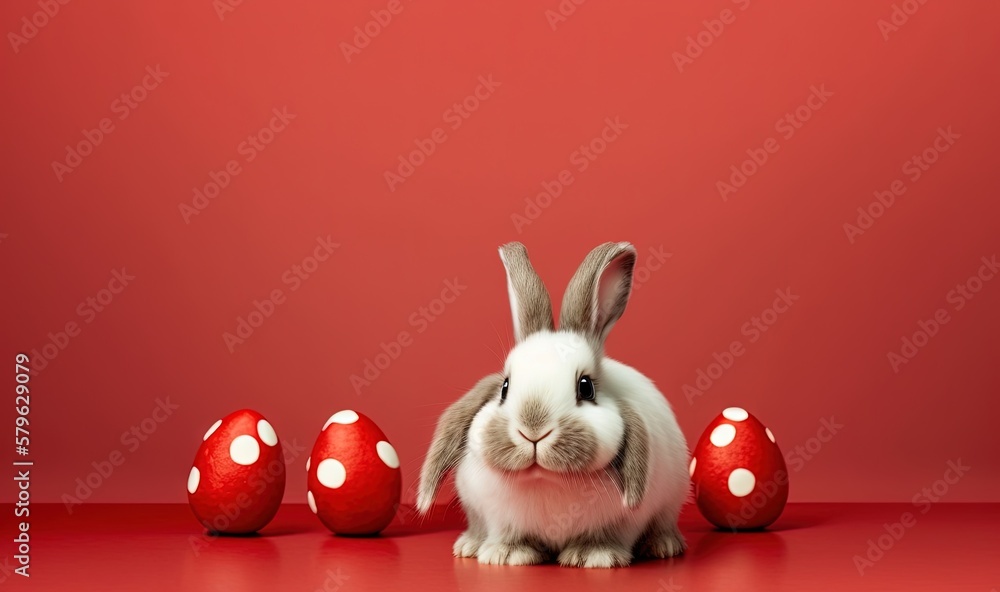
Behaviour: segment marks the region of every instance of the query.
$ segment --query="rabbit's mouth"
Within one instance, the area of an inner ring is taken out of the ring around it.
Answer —
[[[509,465],[502,467],[494,466],[493,469],[509,478],[520,479],[522,478],[531,480],[541,478],[555,479],[561,477],[561,472],[557,469],[546,466],[539,461],[539,457],[537,453],[533,454],[525,451],[522,457],[519,465]]]
[[[542,479],[555,481],[564,478],[561,473],[546,468],[539,464],[536,459],[530,466],[512,473],[519,477],[526,480],[537,480]]]
[[[507,473],[532,475],[541,471],[544,476],[557,476],[562,473],[592,470],[599,451],[598,440],[593,430],[577,419],[565,418],[540,427],[528,428],[523,425],[531,422],[520,422],[515,426],[511,426],[511,421],[502,415],[489,419],[479,439],[479,449],[486,464],[495,470]],[[530,469],[534,473],[524,473]]]

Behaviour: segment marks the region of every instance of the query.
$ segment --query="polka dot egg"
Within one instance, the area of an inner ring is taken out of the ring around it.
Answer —
[[[736,407],[726,409],[709,424],[694,449],[689,468],[698,508],[707,519],[719,528],[731,530],[747,530],[764,528],[775,521],[783,511],[789,492],[788,474],[783,456],[772,431],[744,409]]]
[[[391,522],[399,505],[401,490],[400,462],[397,453],[384,434],[372,420],[352,410],[343,410],[334,414],[326,421],[306,463],[308,478],[307,502],[311,511],[316,514],[324,525],[337,535],[375,535]]]
[[[187,487],[189,503],[196,517],[211,533],[248,534],[263,528],[275,515],[281,502],[285,487],[285,464],[281,445],[271,424],[258,412],[244,408],[214,422],[204,434],[188,476]]]

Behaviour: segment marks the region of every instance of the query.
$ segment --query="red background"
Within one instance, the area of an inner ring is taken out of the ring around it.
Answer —
[[[0,50],[5,135],[0,253],[4,280],[3,356],[41,348],[71,320],[83,329],[32,381],[33,501],[57,501],[115,450],[126,459],[85,501],[183,502],[187,472],[203,433],[217,419],[242,406],[262,411],[285,442],[307,449],[330,413],[348,407],[373,417],[400,451],[406,500],[412,500],[414,480],[440,410],[498,364],[512,334],[498,244],[520,239],[557,302],[587,250],[605,240],[630,240],[644,254],[657,247],[672,255],[643,282],[609,340],[608,353],[651,375],[671,400],[690,443],[723,407],[741,404],[771,428],[787,454],[810,443],[827,417],[844,426],[792,470],[791,501],[905,501],[942,476],[950,459],[973,467],[945,501],[997,501],[1000,462],[995,438],[1000,279],[993,280],[957,313],[945,298],[998,249],[996,71],[1000,5],[978,2],[928,2],[885,40],[876,22],[893,14],[892,1],[831,4],[750,1],[745,10],[731,2],[587,2],[553,30],[544,12],[559,5],[409,2],[349,64],[341,49],[385,2],[246,2],[223,16],[207,0],[170,3],[69,3],[22,46]],[[908,190],[852,245],[842,226],[898,178]],[[410,178],[390,191],[383,174],[439,126],[448,137]],[[276,288],[288,297],[246,342],[229,352],[222,337]],[[951,319],[897,374],[886,357],[941,307]],[[770,137],[781,148],[725,202],[715,184]],[[735,339],[747,350],[703,395],[688,403],[682,390]],[[188,224],[178,210],[232,158],[243,171]],[[521,233],[510,218],[566,168],[575,181]],[[78,167],[58,180],[51,166],[107,116],[116,127]],[[739,329],[786,287],[800,299],[754,344]],[[403,330],[413,342],[358,395],[349,379]],[[913,183],[900,168],[949,125],[962,137]],[[296,118],[250,163],[236,147],[283,106]],[[293,293],[280,278],[328,235],[341,246]],[[726,8],[736,19],[681,72],[672,57]],[[583,173],[569,161],[573,152],[599,134],[609,116],[629,125]],[[834,93],[790,139],[775,131],[775,121],[804,103],[814,84]],[[76,310],[122,267],[136,279],[89,323]],[[422,333],[408,320],[454,277],[468,288]],[[456,131],[446,126],[444,113],[490,75],[500,85]],[[180,407],[133,451],[120,438],[166,397]],[[122,121],[111,104],[158,65],[169,75]],[[2,31],[18,33],[39,5],[13,0],[1,8]],[[304,451],[289,474],[286,502],[305,501]]]

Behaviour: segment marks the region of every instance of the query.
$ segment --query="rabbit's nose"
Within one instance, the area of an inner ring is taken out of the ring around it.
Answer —
[[[537,445],[537,443],[550,435],[554,431],[551,429],[539,437],[535,439],[533,439],[528,436],[522,431],[518,430],[519,435],[530,442]]]

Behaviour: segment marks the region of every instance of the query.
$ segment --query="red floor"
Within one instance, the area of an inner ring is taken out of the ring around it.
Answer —
[[[569,569],[555,566],[511,567],[480,566],[475,560],[452,558],[450,549],[461,525],[461,516],[438,509],[435,519],[421,523],[403,519],[378,539],[355,539],[330,536],[304,505],[286,505],[260,536],[249,538],[215,538],[204,535],[185,505],[86,505],[68,516],[61,505],[32,506],[30,581],[9,572],[17,564],[9,558],[12,506],[4,508],[4,542],[0,548],[0,590],[184,590],[269,591],[466,590],[529,591],[536,590],[684,592],[702,590],[969,590],[984,592],[1000,589],[1000,504],[938,504],[922,514],[913,505],[861,504],[792,504],[769,532],[733,534],[715,531],[690,508],[681,525],[691,548],[681,559],[638,563],[628,568],[612,570]],[[860,575],[853,557],[864,556],[881,535],[885,551]],[[915,523],[896,529],[899,541],[886,534],[885,525],[899,522],[905,512],[915,513]]]

